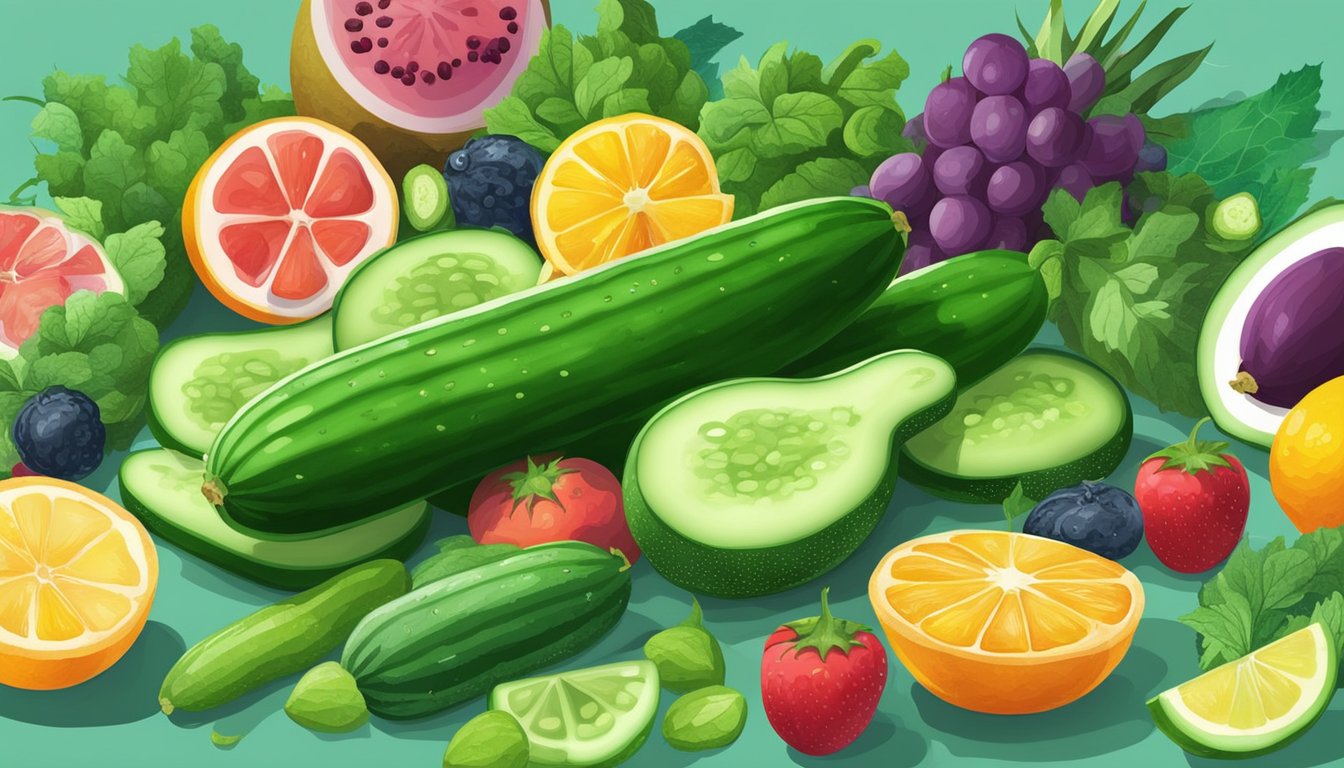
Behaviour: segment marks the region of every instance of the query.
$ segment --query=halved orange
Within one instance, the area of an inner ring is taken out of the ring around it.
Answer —
[[[158,574],[157,552],[148,534],[138,520],[112,500],[76,484],[52,478],[28,476],[0,481],[0,684],[35,690],[62,689],[85,681],[114,665],[142,632],[154,597]]]
[[[721,192],[715,163],[706,145],[694,132],[675,122],[643,114],[633,113],[594,122],[565,140],[549,158],[534,185],[531,207],[534,235],[543,256],[560,274],[573,274],[652,247],[691,236],[731,221],[734,198]]]
[[[190,259],[203,283],[220,302],[250,319],[278,324],[299,322],[328,310],[345,279],[363,260],[395,241],[399,211],[396,185],[370,150],[353,135],[319,120],[303,117],[283,117],[253,124],[228,139],[200,168],[186,194],[182,214],[183,239]]]
[[[1142,615],[1144,596],[1140,581],[1122,565],[1066,543],[1027,534],[962,530],[916,538],[895,548],[882,559],[870,579],[869,597],[894,651],[916,679],[931,692],[958,707],[995,714],[1021,714],[1045,711],[1070,703],[1094,689],[1123,659]]]

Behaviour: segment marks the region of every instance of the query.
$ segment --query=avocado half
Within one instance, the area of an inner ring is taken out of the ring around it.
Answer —
[[[1252,445],[1268,448],[1287,412],[1313,388],[1344,374],[1344,233],[1344,204],[1330,204],[1303,216],[1259,246],[1229,276],[1215,296],[1201,329],[1196,363],[1200,389],[1207,408],[1221,430]]]

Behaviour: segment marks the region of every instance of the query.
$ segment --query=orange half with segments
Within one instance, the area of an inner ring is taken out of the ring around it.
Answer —
[[[1097,687],[1123,659],[1142,614],[1145,598],[1138,578],[1120,564],[1068,544],[1020,533],[962,530],[926,536],[905,543],[885,555],[870,579],[869,598],[895,652],[916,679],[931,692],[956,706],[987,713],[1020,714],[1044,711],[1068,704]]]

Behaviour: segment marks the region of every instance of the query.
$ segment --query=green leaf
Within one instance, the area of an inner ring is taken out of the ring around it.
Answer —
[[[821,94],[805,92],[782,94],[773,101],[770,122],[754,131],[753,146],[762,157],[778,157],[788,154],[796,154],[825,147],[830,138],[831,134],[842,126],[843,114],[837,103]]]
[[[731,27],[715,21],[712,16],[706,16],[691,26],[674,33],[674,37],[686,45],[690,54],[692,68],[700,77],[707,87],[707,98],[717,98],[723,97],[723,87],[719,77],[719,65],[713,60],[725,47],[742,36],[741,32]]]
[[[146,170],[139,152],[114,131],[108,130],[99,137],[90,150],[89,159],[83,168],[83,188],[87,196],[101,201],[106,224],[110,228],[119,228],[126,220],[124,209],[124,196],[130,187],[144,179]]]
[[[208,24],[191,29],[191,49],[197,60],[218,65],[224,75],[224,89],[220,104],[224,121],[230,123],[244,120],[248,113],[248,102],[256,100],[261,86],[260,80],[243,65],[243,49],[239,44],[226,42],[216,26]]]
[[[842,195],[847,195],[853,187],[867,182],[870,173],[856,161],[846,158],[819,158],[801,165],[792,173],[782,178],[762,194],[758,211],[789,203],[812,198]]]
[[[597,29],[599,33],[619,31],[636,43],[657,42],[660,38],[654,7],[643,0],[601,0],[597,8],[599,19]]]
[[[84,139],[83,146],[87,148],[106,130],[114,131],[133,144],[139,143],[152,129],[154,122],[154,111],[147,106],[141,106],[133,92],[120,86],[109,86],[104,77],[91,75],[72,75],[59,71],[47,76],[43,82],[44,97],[49,102],[59,102],[70,108],[78,117]]]
[[[53,203],[68,225],[91,236],[96,240],[102,240],[105,233],[102,218],[102,202],[86,197],[53,197]]]
[[[1187,5],[1172,10],[1141,39],[1139,43],[1124,52],[1109,65],[1105,66],[1107,89],[1103,92],[1108,94],[1117,91],[1127,83],[1136,69],[1157,47],[1178,19],[1189,9]]]
[[[212,148],[204,131],[206,126],[203,117],[194,114],[185,126],[172,132],[167,141],[157,140],[150,144],[145,153],[146,181],[167,199],[180,200],[184,198],[187,189],[196,172],[210,156]]]
[[[752,177],[756,164],[756,155],[746,148],[739,148],[727,152],[719,156],[717,162],[717,168],[720,178],[724,183],[745,181]]]
[[[610,95],[604,100],[602,110],[602,117],[614,117],[631,113],[646,113],[650,111],[648,93],[642,89],[627,89]]]
[[[574,91],[574,104],[577,112],[590,120],[597,117],[601,105],[607,97],[621,89],[629,79],[633,71],[633,60],[627,57],[619,57],[595,62],[583,77],[576,83]]]
[[[1127,111],[1144,114],[1150,111],[1156,103],[1195,73],[1206,57],[1212,46],[1160,63],[1146,71],[1117,94],[1120,101],[1128,105]]]
[[[1045,19],[1035,41],[1039,57],[1049,59],[1062,65],[1067,58],[1066,49],[1070,48],[1070,39],[1066,24],[1062,0],[1051,0]]]
[[[846,147],[855,155],[861,157],[878,157],[879,161],[903,151],[910,151],[913,147],[900,135],[905,123],[898,114],[878,106],[866,106],[855,111],[844,125],[843,138]]]
[[[769,108],[775,103],[776,99],[790,91],[790,67],[787,55],[788,43],[780,42],[769,47],[761,58],[757,70],[757,89],[760,102]]]
[[[840,82],[837,96],[855,107],[871,106],[883,108],[904,116],[895,100],[896,91],[909,75],[909,65],[897,52],[893,51],[885,57],[867,64],[861,64]]]
[[[1114,20],[1120,0],[1100,0],[1074,42],[1074,51],[1092,54],[1097,46],[1104,40],[1106,34]]]
[[[820,78],[829,86],[832,93],[838,95],[839,89],[844,83],[863,63],[867,59],[875,55],[881,48],[879,41],[869,39],[863,39],[852,44],[838,57],[825,67]],[[908,65],[904,76],[908,78]]]
[[[1125,24],[1119,29],[1117,33],[1099,47],[1094,56],[1107,72],[1115,65],[1117,59],[1123,54],[1122,49],[1135,28],[1146,7],[1147,0],[1141,0],[1135,11]]]
[[[1012,523],[1016,518],[1028,513],[1034,509],[1038,502],[1029,498],[1025,495],[1022,483],[1018,482],[1002,504],[1003,511],[1010,530],[1012,530]]]
[[[139,103],[152,108],[155,118],[153,138],[165,138],[174,131],[185,126],[192,115],[202,115],[208,125],[224,122],[222,102],[227,82],[224,71],[220,64],[197,60],[182,53],[180,42],[174,38],[162,47],[152,50],[136,45],[130,51],[130,67],[126,76],[127,81],[136,88]]]
[[[688,71],[668,102],[664,103],[660,109],[662,115],[696,131],[700,128],[701,113],[708,97],[708,90],[704,81],[694,72]]]
[[[490,132],[512,135],[548,154],[555,151],[562,141],[551,129],[538,122],[532,111],[522,99],[516,96],[508,96],[497,105],[485,112],[487,127]]]
[[[82,151],[84,144],[79,118],[68,106],[59,102],[48,102],[34,117],[31,124],[33,138],[50,141],[55,144],[58,150],[68,151],[77,153]]]
[[[26,369],[25,384],[36,392],[48,387],[58,385],[84,392],[93,374],[86,355],[79,352],[65,352],[41,357],[32,362]]]
[[[66,151],[60,151],[53,154],[37,154],[34,159],[34,167],[38,178],[47,184],[49,193],[53,196],[82,196],[84,192],[84,169],[86,162],[82,154]]]
[[[126,284],[125,293],[127,300],[133,305],[139,304],[162,280],[166,267],[165,250],[162,240],[164,229],[156,220],[140,224],[125,232],[111,235],[106,239],[105,247],[108,257],[121,275]]]

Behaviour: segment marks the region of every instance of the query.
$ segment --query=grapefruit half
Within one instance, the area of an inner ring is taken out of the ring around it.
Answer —
[[[41,315],[48,307],[62,304],[76,290],[123,292],[124,283],[98,243],[81,233],[69,229],[57,213],[38,208],[16,208],[0,206],[0,358],[13,358],[23,342],[37,330]]]
[[[241,315],[263,322],[281,324],[300,322],[328,310],[346,277],[367,257],[395,241],[399,211],[396,186],[370,150],[351,134],[314,118],[286,117],[256,123],[231,137],[202,165],[187,192],[183,210],[183,235],[188,255],[201,280],[217,299]]]

